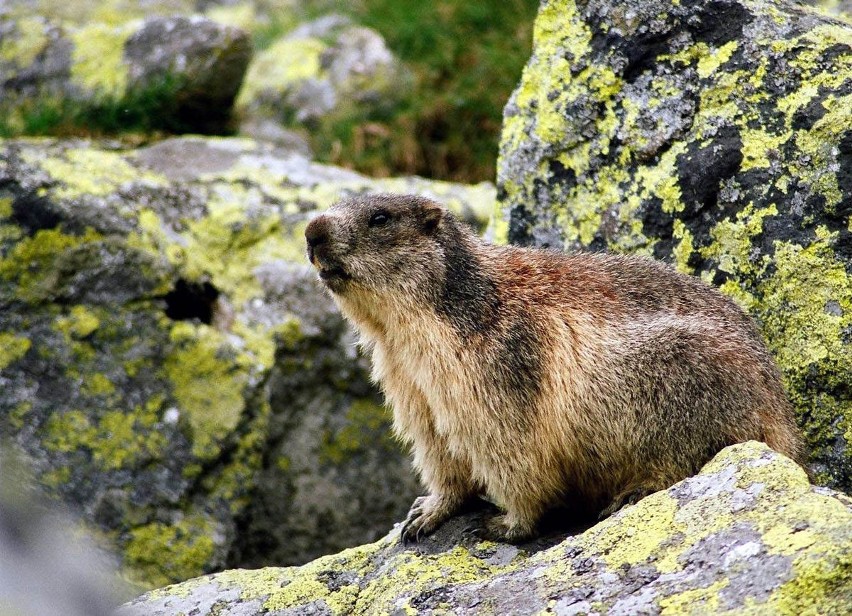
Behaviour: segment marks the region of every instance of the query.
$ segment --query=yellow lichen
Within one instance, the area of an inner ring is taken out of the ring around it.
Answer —
[[[46,425],[45,446],[52,451],[69,453],[83,449],[90,451],[94,462],[104,470],[115,470],[131,467],[139,461],[155,459],[160,456],[165,445],[165,437],[153,429],[158,419],[158,409],[156,405],[150,404],[127,411],[107,411],[99,419],[90,418],[86,413],[76,410],[52,414]]]
[[[171,334],[173,349],[166,358],[164,364],[164,373],[172,384],[175,399],[181,411],[185,412],[193,431],[193,455],[202,459],[213,457],[218,451],[219,441],[230,433],[237,426],[245,407],[244,391],[249,381],[249,372],[234,361],[240,355],[239,350],[234,348],[223,334],[207,325],[181,322],[174,325]]]
[[[146,587],[161,586],[200,575],[210,561],[216,547],[212,537],[216,524],[205,514],[192,513],[171,524],[155,522],[134,528],[130,532],[130,538],[124,551],[125,561],[128,566],[126,575],[132,580]]]
[[[44,50],[50,40],[47,30],[48,26],[42,18],[30,16],[18,18],[14,23],[14,30],[10,33],[5,33],[0,40],[0,60],[14,63],[19,68],[28,68]]]
[[[12,215],[13,211],[13,199],[10,197],[0,197],[0,219],[8,218]]]
[[[56,322],[56,328],[69,338],[74,338],[81,339],[89,336],[100,327],[100,321],[94,312],[89,308],[83,305],[76,305],[71,308],[68,315],[58,318]]]
[[[771,205],[755,211],[754,203],[750,203],[737,214],[735,220],[723,220],[712,229],[711,235],[715,242],[698,250],[704,258],[712,258],[717,262],[719,270],[733,274],[756,273],[760,272],[765,265],[765,261],[754,262],[752,255],[752,244],[753,238],[762,232],[764,218],[778,215],[776,205]]]
[[[680,240],[675,246],[672,251],[676,268],[682,273],[693,274],[693,269],[689,264],[689,259],[695,251],[692,234],[681,220],[675,220],[673,224],[673,237]]]
[[[16,296],[23,301],[33,303],[40,302],[56,293],[62,271],[61,264],[65,262],[73,251],[82,245],[100,240],[100,235],[88,228],[81,236],[63,234],[60,229],[44,229],[36,232],[33,236],[25,238],[16,243],[0,262],[0,279],[14,283]]]
[[[732,40],[703,56],[697,61],[697,69],[700,77],[706,78],[713,74],[720,66],[727,62],[736,50],[738,46],[737,41]]]
[[[659,603],[662,615],[708,614],[717,614],[722,612],[719,602],[719,591],[729,585],[729,580],[719,580],[706,587],[687,590],[661,599]]]
[[[255,56],[248,69],[236,102],[238,107],[246,106],[270,92],[282,93],[301,80],[319,77],[321,70],[320,56],[326,48],[326,44],[315,38],[285,39],[277,42],[267,49]]]
[[[45,157],[35,152],[26,152],[23,156],[29,163],[38,165],[52,177],[62,183],[60,187],[53,189],[53,194],[56,198],[67,199],[79,197],[84,195],[105,196],[113,193],[123,185],[136,182],[162,186],[166,180],[154,174],[142,172],[130,165],[120,153],[88,148],[68,149],[61,157],[57,156]]]
[[[754,168],[769,167],[770,163],[769,156],[773,154],[780,159],[779,148],[789,140],[793,133],[789,131],[779,135],[773,135],[760,128],[746,129],[741,132],[743,161],[740,168],[741,172]]]
[[[614,569],[624,564],[635,564],[643,562],[653,554],[658,554],[660,544],[677,532],[679,526],[675,521],[675,515],[678,509],[678,502],[666,493],[656,493],[643,500],[641,507],[632,507],[625,510],[618,516],[607,520],[592,529],[595,548],[602,555],[609,566]]]
[[[81,393],[91,396],[106,397],[115,393],[115,387],[106,375],[99,373],[94,373],[85,380],[81,387]]]
[[[71,31],[71,38],[74,46],[72,52],[71,75],[72,82],[94,97],[104,99],[118,99],[124,96],[128,83],[128,69],[123,58],[125,41],[139,24],[133,22],[119,26],[112,26],[102,23],[96,22]]]
[[[11,332],[0,332],[0,370],[4,369],[24,356],[31,347],[31,340],[25,336],[16,334]]]

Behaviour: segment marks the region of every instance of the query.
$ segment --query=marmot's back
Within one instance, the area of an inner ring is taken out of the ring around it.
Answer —
[[[413,507],[404,534],[411,539],[433,529],[471,495],[484,491],[507,511],[488,526],[492,537],[513,540],[531,535],[542,512],[557,504],[581,504],[604,513],[691,475],[723,446],[755,438],[794,458],[799,458],[799,439],[777,370],[751,320],[731,301],[704,283],[650,259],[596,254],[565,255],[546,251],[487,245],[435,203],[421,198],[383,195],[345,201],[311,223],[306,231],[310,257],[341,309],[356,324],[373,356],[375,373],[393,407],[396,431],[413,446],[415,463],[431,493]]]

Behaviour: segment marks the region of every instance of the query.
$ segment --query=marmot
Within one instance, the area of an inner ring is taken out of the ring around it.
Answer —
[[[383,194],[358,197],[339,202],[306,226],[308,257],[344,315],[353,322],[372,357],[374,376],[392,407],[395,431],[413,450],[413,462],[430,494],[416,500],[401,531],[404,542],[432,532],[472,496],[484,494],[506,512],[486,523],[485,537],[513,542],[532,538],[542,513],[557,506],[578,506],[604,515],[696,473],[716,452],[731,444],[756,439],[798,461],[801,442],[777,368],[750,318],[732,301],[702,281],[648,258],[595,253],[571,253],[488,244],[439,204],[422,197]]]

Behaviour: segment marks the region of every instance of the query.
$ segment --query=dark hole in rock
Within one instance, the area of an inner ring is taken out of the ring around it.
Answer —
[[[189,282],[180,278],[172,291],[165,295],[166,307],[165,311],[167,316],[174,320],[191,320],[196,319],[205,324],[211,324],[213,316],[214,305],[220,293],[210,282]]]

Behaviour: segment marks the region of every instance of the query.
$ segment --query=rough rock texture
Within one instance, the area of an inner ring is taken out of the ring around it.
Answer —
[[[505,110],[498,178],[499,199],[509,221],[497,234],[517,243],[646,253],[673,263],[719,286],[754,314],[780,366],[806,435],[818,481],[850,492],[852,486],[852,245],[852,24],[821,16],[800,5],[767,0],[662,1],[550,0],[543,2],[536,23],[533,54]]]
[[[481,226],[493,206],[493,186],[467,187],[412,178],[376,181],[244,139],[178,138],[133,152],[82,142],[44,140],[0,142],[0,436],[9,436],[33,459],[40,481],[83,512],[120,549],[129,576],[150,587],[231,565],[302,562],[321,553],[379,537],[404,513],[417,488],[406,455],[389,442],[386,415],[355,351],[352,337],[304,261],[303,230],[308,218],[342,195],[368,191],[396,191],[430,194]]]
[[[228,571],[148,593],[118,611],[120,615],[293,614],[582,614],[841,614],[852,602],[852,502],[842,494],[811,486],[799,466],[753,441],[723,450],[696,476],[649,497],[586,530],[520,548],[475,540],[461,530],[477,516],[454,519],[417,548],[403,549],[394,532],[379,542],[325,557],[298,568],[271,568],[253,571]]]
[[[1,128],[8,134],[35,130],[49,125],[51,118],[75,114],[88,119],[94,129],[104,122],[104,114],[119,115],[108,120],[115,124],[140,121],[134,114],[148,114],[146,120],[167,128],[204,132],[222,131],[227,126],[232,106],[251,56],[250,42],[246,32],[199,16],[156,17],[113,24],[95,22],[77,26],[38,16],[5,17],[0,13],[0,106],[4,116]]]
[[[387,108],[397,101],[410,81],[404,68],[388,49],[381,35],[370,29],[353,25],[346,17],[332,14],[301,25],[257,55],[251,64],[237,102],[240,112],[246,116],[272,117],[292,123],[310,123],[332,114],[337,115]]]

